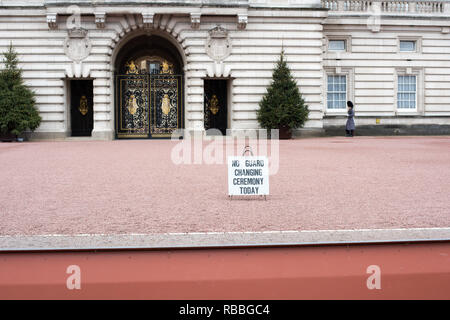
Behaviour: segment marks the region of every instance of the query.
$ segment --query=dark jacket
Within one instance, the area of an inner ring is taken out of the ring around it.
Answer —
[[[355,125],[353,117],[354,117],[354,112],[353,108],[350,108],[348,112],[348,116],[346,124],[346,130],[355,130]]]

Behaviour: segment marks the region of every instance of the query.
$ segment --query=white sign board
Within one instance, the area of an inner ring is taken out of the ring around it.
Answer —
[[[252,156],[250,157],[228,157],[228,193],[230,196],[247,195],[269,195],[269,179],[268,158],[261,156]]]

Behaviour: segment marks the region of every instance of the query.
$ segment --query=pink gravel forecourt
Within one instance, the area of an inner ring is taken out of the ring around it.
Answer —
[[[115,234],[295,230],[312,230],[450,227],[450,137],[328,137],[281,141],[279,146],[280,164],[278,173],[270,177],[270,194],[267,200],[230,200],[227,195],[227,162],[221,165],[175,164],[171,161],[171,151],[177,142],[161,140],[70,141],[7,143],[0,143],[1,182],[0,187],[0,235],[89,234]]]

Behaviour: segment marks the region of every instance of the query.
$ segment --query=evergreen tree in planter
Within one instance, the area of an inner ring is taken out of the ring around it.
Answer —
[[[262,128],[268,129],[280,129],[280,139],[289,139],[292,135],[292,129],[302,127],[307,120],[309,112],[308,107],[305,103],[285,59],[283,50],[281,53],[280,58],[273,72],[273,80],[259,104],[260,108],[257,113],[258,120]]]
[[[35,107],[35,102],[34,93],[24,85],[22,77],[22,72],[18,67],[18,61],[17,54],[11,44],[8,51],[3,53],[4,59],[4,67],[0,72],[0,136],[4,139],[11,139],[19,135],[28,129],[35,130],[40,124],[41,118]]]

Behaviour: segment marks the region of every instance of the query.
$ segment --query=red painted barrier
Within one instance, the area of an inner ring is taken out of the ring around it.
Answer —
[[[234,248],[123,251],[45,252],[21,252],[0,253],[0,299],[450,299],[450,242],[435,242],[433,243],[379,244],[320,246]],[[67,268],[72,265],[80,266],[80,289],[68,289],[67,282],[77,274],[67,274]],[[372,273],[379,266],[379,288],[368,289],[368,277],[372,277],[369,284],[377,284]]]

